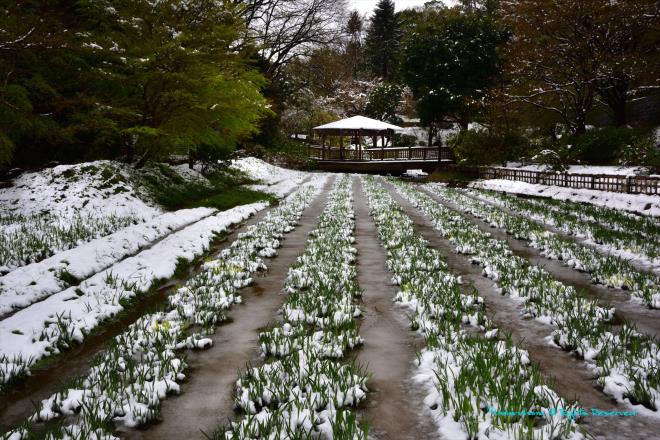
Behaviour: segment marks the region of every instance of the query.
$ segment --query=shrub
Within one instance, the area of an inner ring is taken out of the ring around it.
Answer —
[[[619,163],[623,165],[634,165],[647,166],[652,173],[660,173],[660,142],[649,133],[647,136],[637,138],[622,148],[619,155]]]
[[[607,128],[589,130],[577,138],[573,138],[572,143],[580,153],[579,158],[582,161],[589,164],[605,165],[615,163],[617,158],[620,158],[628,145],[633,149],[638,145],[642,145],[649,136],[649,132],[645,130],[615,127],[605,127]]]
[[[458,163],[462,165],[489,165],[495,163],[500,163],[513,158],[519,158],[527,150],[528,142],[521,134],[513,132],[498,134],[485,130],[480,131],[468,130],[464,130],[451,134],[447,139],[447,144],[456,157]]]
[[[400,134],[396,133],[394,140],[394,145],[397,147],[402,147],[407,148],[416,146],[418,142],[416,136],[408,134]]]

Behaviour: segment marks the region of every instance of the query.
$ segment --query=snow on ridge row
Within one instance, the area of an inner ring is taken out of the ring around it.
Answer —
[[[72,287],[50,296],[45,300],[19,311],[0,322],[0,370],[0,378],[5,382],[24,371],[15,371],[21,363],[27,368],[42,357],[58,353],[62,345],[68,346],[67,340],[81,342],[87,334],[104,320],[119,313],[125,307],[120,303],[149,289],[156,280],[169,278],[174,274],[179,258],[191,260],[200,255],[208,248],[214,236],[268,206],[264,201],[232,208],[201,220],[169,236],[151,248],[123,260],[89,278],[77,287]]]
[[[660,400],[660,386],[657,373],[660,367],[660,349],[655,338],[639,333],[632,324],[625,323],[620,329],[609,327],[608,323],[614,316],[615,309],[600,306],[597,301],[581,297],[574,288],[561,283],[539,266],[532,265],[524,258],[514,255],[505,241],[494,239],[489,233],[481,231],[477,225],[462,217],[459,208],[453,209],[433,200],[429,195],[404,183],[396,183],[396,190],[432,220],[435,229],[452,243],[458,253],[469,255],[472,262],[479,264],[483,269],[483,275],[493,280],[503,294],[521,300],[523,313],[555,328],[551,336],[552,345],[576,354],[584,360],[586,368],[593,372],[604,393],[613,397],[619,402],[646,416],[660,417],[657,405]]]
[[[631,212],[652,217],[660,217],[660,197],[656,196],[640,194],[629,194],[605,191],[585,189],[566,188],[557,186],[536,184],[502,179],[491,179],[473,182],[469,186],[474,188],[541,197],[548,197],[553,199],[583,203]]]
[[[168,235],[173,231],[196,222],[217,212],[217,210],[209,208],[194,208],[181,210],[160,215],[144,223],[127,227],[107,236],[96,239],[71,249],[60,252],[44,260],[18,268],[0,278],[0,318],[10,313],[28,306],[66,288],[66,283],[60,278],[63,271],[79,280],[83,280],[128,256],[134,254],[149,244]]]

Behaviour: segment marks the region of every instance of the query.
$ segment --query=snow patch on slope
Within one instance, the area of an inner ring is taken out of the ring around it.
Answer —
[[[298,187],[309,175],[309,173],[279,167],[268,163],[260,159],[252,157],[248,157],[232,161],[232,167],[241,171],[248,175],[252,179],[257,180],[264,183],[249,186],[251,189],[270,193],[282,198]]]
[[[129,172],[116,162],[108,161],[97,161],[72,165],[62,165],[34,172],[24,173],[15,179],[13,186],[0,191],[0,213],[30,216],[46,212],[59,217],[68,218],[78,214],[94,216],[103,215],[132,216],[144,221],[152,218],[161,213],[159,208],[142,200],[130,182]]]

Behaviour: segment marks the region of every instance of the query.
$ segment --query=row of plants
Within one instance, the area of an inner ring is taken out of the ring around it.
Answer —
[[[639,404],[656,412],[660,392],[660,351],[656,340],[638,332],[632,324],[626,323],[618,330],[609,325],[615,310],[599,307],[595,301],[583,298],[577,290],[558,281],[540,267],[531,265],[523,258],[513,255],[506,242],[495,239],[457,212],[438,203],[426,194],[406,183],[395,182],[398,192],[431,219],[436,230],[453,244],[457,252],[469,255],[472,261],[482,266],[484,275],[495,281],[502,294],[521,299],[524,313],[556,327],[552,334],[553,341],[564,350],[572,352],[584,360],[597,377],[597,382],[604,392],[621,401],[629,399],[632,404]]]
[[[660,235],[652,233],[658,227],[651,219],[639,220],[628,216],[628,227],[624,228],[619,227],[603,226],[602,223],[607,223],[607,218],[602,218],[596,223],[588,217],[560,205],[550,205],[542,201],[531,199],[524,199],[495,192],[476,190],[472,194],[498,206],[502,206],[517,214],[555,227],[566,234],[585,238],[605,247],[609,253],[613,250],[622,250],[653,263],[660,263],[660,243],[657,239]]]
[[[532,202],[564,214],[571,213],[575,215],[585,222],[596,223],[613,230],[633,232],[643,236],[653,237],[660,234],[660,220],[653,217],[638,215],[618,209],[584,203],[580,203],[567,200],[559,200],[546,197],[541,199],[533,198],[526,198],[527,201]],[[507,195],[498,191],[482,190],[484,193],[494,195],[500,194]]]
[[[639,270],[626,260],[611,254],[606,255],[591,247],[563,237],[546,229],[538,223],[522,216],[510,214],[483,201],[477,200],[464,194],[457,190],[430,183],[426,188],[442,199],[451,203],[475,217],[480,219],[494,227],[500,228],[516,238],[528,241],[531,247],[539,249],[544,257],[561,261],[576,270],[588,273],[594,282],[610,287],[628,290],[632,296],[638,298],[649,308],[656,309],[660,308],[660,277]]]
[[[575,418],[558,416],[563,410],[566,414],[576,408],[575,404],[569,405],[550,388],[535,365],[531,364],[527,352],[515,346],[509,334],[498,337],[498,331],[484,314],[484,302],[474,287],[461,285],[461,280],[451,274],[439,252],[429,247],[426,241],[415,232],[412,221],[390,195],[372,176],[363,179],[371,211],[381,240],[388,253],[387,265],[393,276],[393,282],[401,287],[394,300],[410,309],[410,325],[424,336],[427,345],[418,358],[420,374],[431,385],[426,400],[442,432],[455,434],[459,429],[467,439],[486,438],[582,438]]]
[[[277,255],[277,249],[283,236],[294,229],[303,211],[316,195],[315,187],[307,186],[288,198],[266,215],[263,220],[249,227],[227,248],[216,258],[204,263],[200,271],[169,297],[166,310],[142,316],[123,333],[113,339],[105,350],[93,360],[90,371],[86,376],[75,379],[60,391],[38,404],[35,414],[21,426],[3,435],[2,439],[29,438],[35,431],[34,423],[48,421],[46,438],[114,439],[113,431],[116,422],[131,427],[143,425],[157,419],[160,402],[169,393],[180,391],[177,383],[185,378],[185,356],[182,349],[201,349],[210,347],[213,341],[207,336],[213,333],[217,325],[226,319],[226,311],[232,304],[242,302],[237,290],[251,283],[253,274],[267,269],[265,259]]]
[[[353,245],[355,220],[352,206],[351,177],[343,175],[330,193],[327,207],[319,217],[317,229],[312,232],[303,253],[289,270],[284,289],[287,297],[282,309],[282,322],[259,334],[259,340],[266,362],[259,367],[248,367],[237,382],[235,396],[235,405],[245,416],[214,433],[216,439],[367,439],[367,427],[359,422],[353,409],[367,396],[367,373],[353,361],[341,362],[348,350],[355,348],[363,342],[359,335],[356,319],[361,313],[358,303],[361,292],[354,263],[357,251]]]
[[[69,249],[99,237],[105,236],[130,225],[137,224],[140,220],[131,216],[120,216],[113,214],[105,216],[95,216],[87,214],[76,214],[69,218],[62,218],[47,214],[26,215],[16,215],[0,216],[0,275],[4,274],[15,268],[28,264],[40,261],[51,256],[60,251]]]

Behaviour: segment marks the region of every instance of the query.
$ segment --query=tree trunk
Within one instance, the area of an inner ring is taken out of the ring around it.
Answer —
[[[612,117],[612,121],[615,126],[625,126],[627,123],[627,117],[626,104],[630,81],[626,75],[622,73],[620,73],[606,82],[601,82],[598,92],[609,108]]]
[[[431,147],[433,144],[433,126],[434,125],[430,124],[428,130],[428,147]]]

